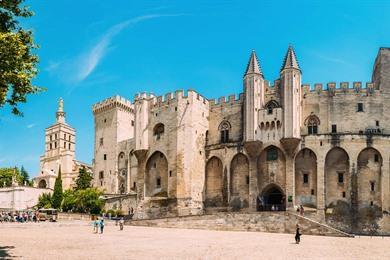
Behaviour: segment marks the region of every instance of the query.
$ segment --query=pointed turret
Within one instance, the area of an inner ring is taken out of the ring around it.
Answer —
[[[258,59],[254,50],[253,49],[247,66],[246,71],[244,75],[244,77],[250,74],[258,74],[263,76],[260,65]]]
[[[60,98],[57,112],[56,113],[56,119],[57,123],[65,123],[65,113],[63,109],[63,100],[64,99]]]
[[[288,48],[287,52],[285,56],[281,70],[281,71],[285,69],[290,69],[292,68],[300,70],[298,62],[296,57],[295,52],[292,46],[290,45]]]

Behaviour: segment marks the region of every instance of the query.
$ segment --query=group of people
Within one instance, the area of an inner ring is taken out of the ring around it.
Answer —
[[[32,211],[10,212],[6,212],[2,211],[4,212],[0,212],[0,222],[17,222],[21,223],[30,222],[39,222],[39,212]]]
[[[297,206],[297,211],[302,217],[304,214],[304,207],[302,205],[298,205],[300,206]]]
[[[94,230],[93,228],[94,233],[99,233],[100,230],[100,234],[103,234],[105,225],[104,218],[98,218],[94,220],[93,224]],[[124,218],[122,217],[116,221],[116,225],[120,224],[119,225],[120,230],[122,231],[124,227]]]

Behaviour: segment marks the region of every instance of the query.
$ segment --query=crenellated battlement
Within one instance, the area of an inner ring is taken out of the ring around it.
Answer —
[[[340,82],[337,86],[337,82],[330,82],[325,85],[321,83],[315,83],[313,87],[309,84],[302,84],[302,88],[304,97],[308,95],[312,96],[313,95],[317,95],[321,96],[324,95],[332,97],[338,94],[356,94],[369,96],[380,90],[375,88],[373,83],[369,82],[365,83],[365,88],[361,87],[363,86],[362,82],[352,82],[352,85],[348,82]]]
[[[177,103],[183,100],[195,102],[197,100],[202,103],[206,105],[208,105],[209,101],[204,96],[197,92],[191,89],[190,89],[186,91],[182,90],[177,90],[174,92],[170,92],[160,96],[156,96],[153,94],[142,93],[135,96],[134,100],[137,102],[142,99],[147,99],[145,100],[151,101],[151,105],[154,107],[164,107],[172,105]]]
[[[237,96],[234,94],[229,95],[228,97],[224,96],[220,97],[216,100],[217,99],[211,99],[209,100],[211,108],[216,107],[227,105],[232,105],[240,103],[240,104],[243,102],[244,98],[244,94],[242,93],[240,93],[237,100]]]
[[[94,114],[97,114],[111,109],[117,107],[121,108],[131,113],[134,113],[134,105],[128,100],[123,97],[117,95],[112,97],[111,97],[104,100],[93,105],[92,109]]]

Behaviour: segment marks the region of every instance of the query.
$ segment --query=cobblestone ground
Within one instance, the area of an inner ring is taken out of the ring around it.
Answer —
[[[112,223],[108,223],[103,234],[94,234],[90,223],[78,221],[71,222],[47,223],[0,223],[0,259],[12,259],[16,258],[29,259],[120,259],[306,259],[390,259],[390,237],[374,237],[340,238],[303,235],[301,244],[295,245],[293,235],[268,233],[215,231],[134,227],[125,226],[124,231],[119,231],[119,228]]]

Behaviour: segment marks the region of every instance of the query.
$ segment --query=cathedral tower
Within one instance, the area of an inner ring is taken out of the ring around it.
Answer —
[[[244,91],[245,95],[244,112],[244,120],[245,124],[244,135],[244,141],[255,141],[255,131],[258,125],[257,111],[264,106],[264,80],[262,72],[255,51],[252,51],[246,70],[244,77]]]

